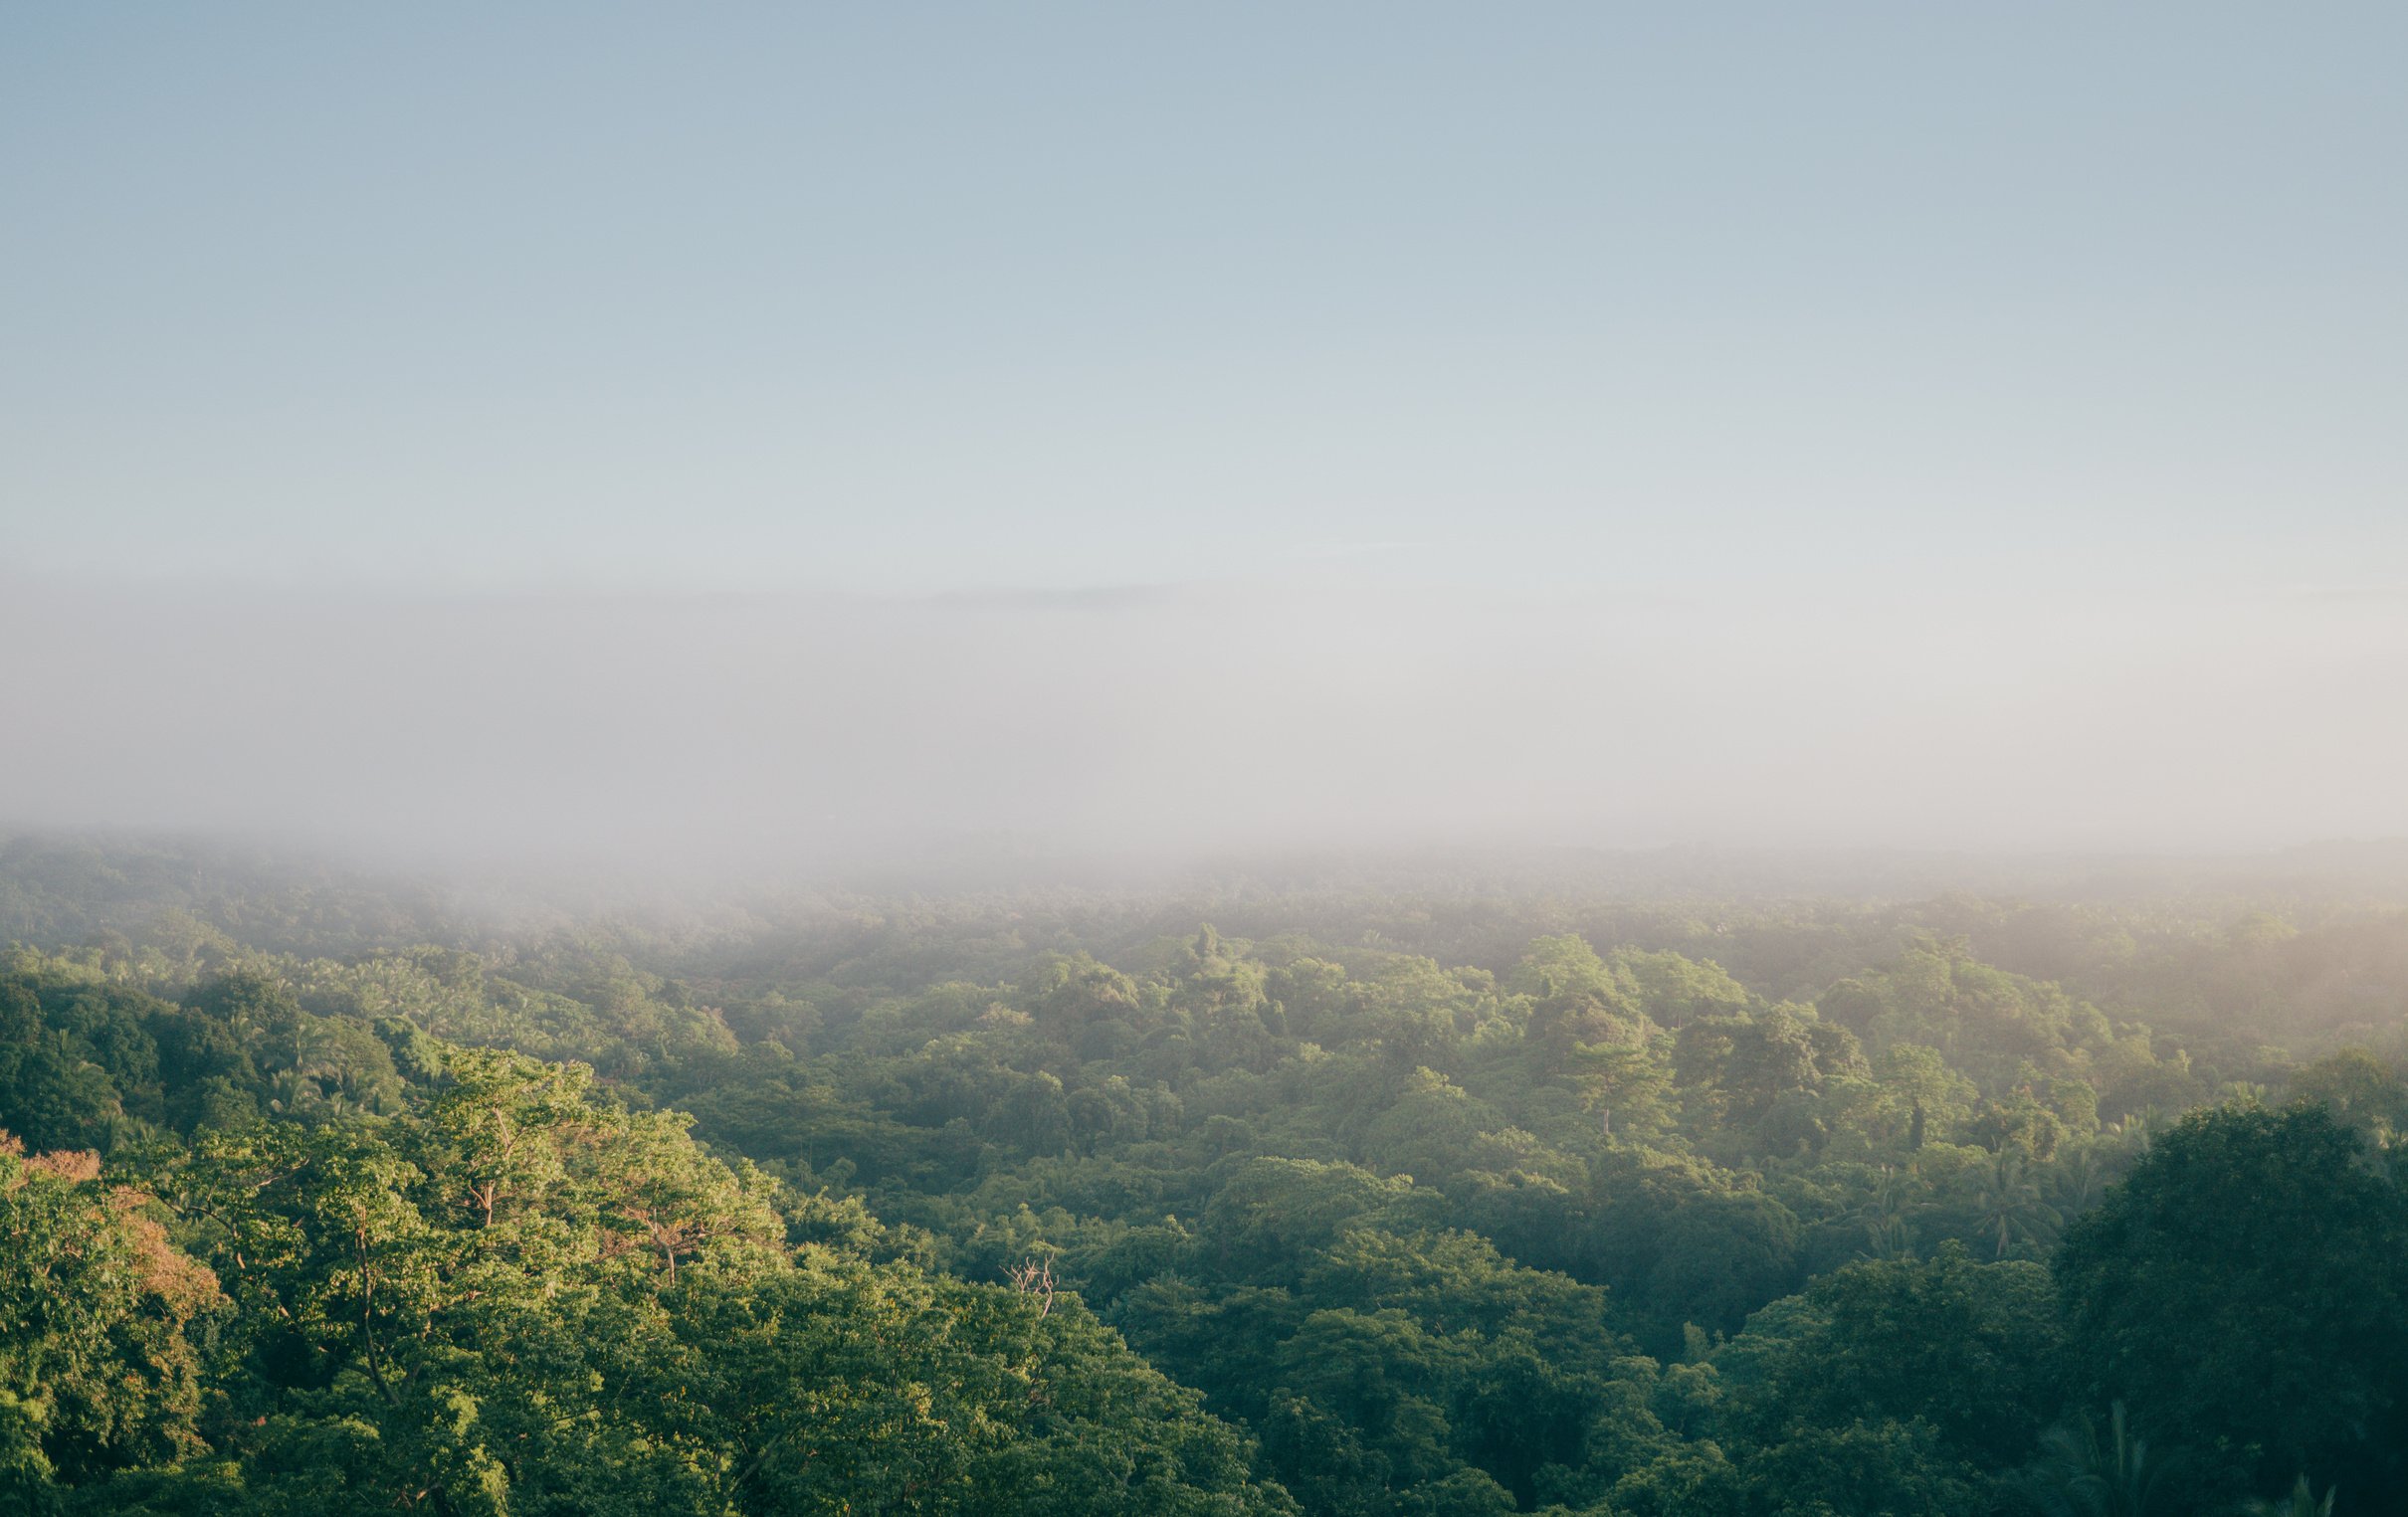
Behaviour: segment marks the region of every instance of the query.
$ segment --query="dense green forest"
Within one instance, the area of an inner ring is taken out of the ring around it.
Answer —
[[[0,1509],[45,1512],[1588,1514],[1592,1517],[2408,1511],[2408,910],[2366,880],[1971,894],[1613,885],[1478,874],[948,894],[785,892],[677,912],[542,907],[131,840],[29,840],[0,848]]]

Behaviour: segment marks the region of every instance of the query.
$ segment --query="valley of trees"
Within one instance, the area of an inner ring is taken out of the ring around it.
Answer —
[[[1078,893],[792,895],[672,916],[471,909],[438,891],[207,860],[130,841],[0,844],[0,1510],[31,1513],[1074,1513],[1804,1517],[2408,1511],[2408,913],[2378,894],[2154,890],[2117,897],[1505,889],[1483,880]]]

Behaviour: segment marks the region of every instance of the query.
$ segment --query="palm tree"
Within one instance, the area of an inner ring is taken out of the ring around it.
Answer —
[[[268,1082],[270,1092],[269,1109],[281,1115],[297,1116],[322,1104],[322,1094],[315,1080],[301,1067],[289,1067],[274,1073]]]
[[[2003,1259],[2011,1244],[2019,1239],[2039,1246],[2052,1238],[2061,1220],[2058,1214],[2041,1199],[2037,1183],[2032,1179],[2023,1156],[2004,1150],[1995,1155],[1989,1175],[1985,1176],[1976,1199],[1976,1229],[1984,1235],[1996,1234],[1995,1257]]]
[[[2136,1148],[2139,1154],[2144,1157],[2151,1151],[2155,1132],[2164,1125],[2163,1114],[2153,1103],[2111,1125],[2108,1130],[2124,1141],[2127,1146]]]
[[[1882,1179],[1870,1198],[1854,1215],[1867,1231],[1868,1247],[1860,1252],[1861,1257],[1886,1261],[1916,1258],[1913,1231],[1906,1218],[1919,1207],[1910,1197],[1906,1178],[1885,1165]]]
[[[2074,1157],[2057,1164],[2050,1189],[2051,1204],[2063,1220],[2077,1217],[2099,1204],[2103,1198],[2107,1178],[2096,1147],[2086,1145]]]
[[[2253,1517],[2331,1517],[2337,1488],[2328,1488],[2320,1502],[2314,1496],[2308,1476],[2302,1473],[2288,1497],[2281,1500],[2259,1500],[2251,1502],[2246,1510]]]
[[[2043,1435],[2041,1456],[2008,1483],[2009,1492],[2038,1517],[2149,1517],[2163,1507],[2165,1477],[2174,1460],[2151,1460],[2145,1441],[2129,1432],[2124,1405],[2118,1401],[2111,1406],[2107,1435],[2104,1440],[2097,1425],[2087,1418],[2056,1425]]]

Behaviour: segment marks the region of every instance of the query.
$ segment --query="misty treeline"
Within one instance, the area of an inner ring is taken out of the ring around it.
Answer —
[[[0,853],[0,1508],[30,1512],[844,1513],[1816,1514],[2408,1512],[2408,914],[2378,902],[2165,895],[2102,905],[1989,898],[1630,898],[1473,886],[812,899],[673,921],[525,915],[501,925],[442,896],[256,868],[229,873],[127,843]]]

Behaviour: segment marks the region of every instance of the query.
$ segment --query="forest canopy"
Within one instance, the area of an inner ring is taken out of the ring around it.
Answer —
[[[39,1512],[843,1513],[1813,1514],[2408,1511],[2407,913],[2369,898],[1783,897],[1460,888],[799,897],[672,918],[613,911],[498,921],[396,887],[150,853],[17,845],[0,856],[0,1480],[9,1509]]]

